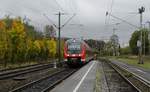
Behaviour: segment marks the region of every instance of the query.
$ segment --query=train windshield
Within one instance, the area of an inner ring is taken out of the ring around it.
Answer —
[[[81,52],[81,44],[79,43],[69,43],[68,46],[68,54],[80,54]]]

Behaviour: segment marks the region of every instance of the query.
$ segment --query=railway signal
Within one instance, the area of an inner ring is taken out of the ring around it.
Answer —
[[[139,48],[139,60],[138,64],[143,64],[144,63],[142,55],[142,42],[143,44],[142,37],[142,31],[141,29],[141,34],[139,40],[140,38],[141,46]],[[137,10],[139,10],[140,18],[140,29],[144,28],[143,27],[142,23],[143,21],[143,12],[145,12],[145,9],[142,5],[142,7]]]
[[[145,8],[143,6],[137,10],[139,10],[138,14],[139,12],[140,16],[140,28],[137,26],[133,24],[132,24],[129,22],[125,20],[115,16],[108,12],[106,12],[106,16],[108,16],[108,15],[116,19],[121,20],[121,21],[130,25],[133,27],[137,28],[138,29],[142,29],[143,28],[142,24],[143,20],[143,13],[145,12]],[[139,60],[138,64],[143,64],[144,62],[143,63],[142,52],[142,45],[139,47]],[[142,30],[141,33],[139,40],[140,38],[141,44],[142,44]]]
[[[145,22],[148,23],[149,29],[148,34],[149,46],[149,55],[150,53],[150,21]]]
[[[149,30],[148,34],[149,46],[149,55],[150,53],[150,32]]]

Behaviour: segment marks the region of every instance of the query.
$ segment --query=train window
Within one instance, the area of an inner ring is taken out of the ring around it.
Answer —
[[[80,45],[70,45],[69,44],[68,49],[74,50],[72,49],[76,50],[80,50],[81,46],[80,48]]]
[[[81,44],[79,43],[71,43],[69,44],[68,45],[68,54],[77,54],[81,53]]]

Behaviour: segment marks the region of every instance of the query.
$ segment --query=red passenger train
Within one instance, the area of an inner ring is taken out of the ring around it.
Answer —
[[[87,53],[91,52],[91,50],[87,44],[82,40],[76,39],[70,39],[66,41],[64,47],[64,61],[69,65],[82,65],[88,62],[90,60],[86,60],[87,56],[88,57]]]

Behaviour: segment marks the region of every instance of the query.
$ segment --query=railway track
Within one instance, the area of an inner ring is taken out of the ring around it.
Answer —
[[[45,64],[50,64],[50,62],[43,62],[45,63],[40,63],[29,65],[28,65],[17,67],[4,69],[0,69],[0,72],[4,72],[9,71],[20,69],[27,68],[31,67],[38,66]]]
[[[40,70],[46,69],[51,67],[54,65],[52,64],[43,64],[45,65],[41,65],[30,67],[28,67],[20,69],[15,70],[7,71],[0,73],[0,80],[2,80],[10,78],[24,74],[30,73],[33,72]]]
[[[118,65],[114,63],[110,62],[109,62],[112,67],[125,79],[133,86],[139,91],[137,92],[150,92],[150,82],[146,80],[138,75],[132,72],[127,70],[127,68],[123,67],[121,67]]]
[[[44,64],[38,65],[40,64],[30,66],[28,67],[18,68],[13,70],[3,71],[0,72],[0,80],[2,80],[10,78],[21,75],[33,72],[46,69],[54,67],[53,66],[53,64],[51,63],[47,63],[49,64]]]
[[[103,61],[102,63],[104,78],[105,76],[105,83],[106,81],[105,85],[106,83],[106,89],[105,87],[106,92],[140,92],[137,88],[124,77],[123,76],[120,72],[117,71],[119,70],[115,70],[117,69],[113,67],[110,62],[107,62]]]
[[[47,68],[49,69],[40,70],[38,71],[25,74],[14,77],[8,79],[0,80],[0,92],[9,92],[9,91],[21,86],[22,86],[28,83],[39,79],[43,77],[44,76],[46,76],[54,73],[55,72],[59,71],[65,68],[56,68],[58,69],[52,68]]]
[[[76,69],[68,69],[70,68],[59,71],[47,76],[45,76],[42,78],[38,80],[34,81],[31,82],[15,89],[8,92],[47,92],[53,88],[53,87],[59,83],[72,74],[76,71],[78,70]]]

